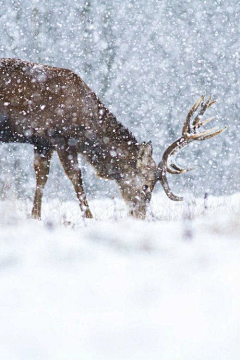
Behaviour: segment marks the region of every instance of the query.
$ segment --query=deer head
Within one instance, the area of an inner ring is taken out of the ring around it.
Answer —
[[[173,174],[180,174],[194,169],[192,168],[183,169],[175,163],[175,158],[178,152],[178,151],[193,141],[202,141],[213,137],[223,132],[227,128],[217,129],[216,127],[202,132],[198,131],[201,127],[211,121],[213,117],[202,121],[202,118],[207,109],[211,107],[217,100],[212,101],[212,96],[204,103],[205,96],[203,95],[200,99],[196,101],[190,110],[183,125],[182,136],[167,148],[164,153],[162,159],[158,165],[155,162],[152,157],[152,147],[151,142],[138,145],[138,154],[135,169],[128,170],[118,181],[119,188],[122,196],[130,208],[130,215],[131,215],[137,218],[145,218],[147,206],[149,204],[155,184],[160,181],[166,194],[171,200],[180,201],[184,199],[173,194],[169,186],[166,176],[167,172]],[[192,118],[196,114],[195,119]]]
[[[131,215],[137,218],[145,218],[147,206],[150,202],[153,189],[157,180],[156,173],[157,175],[157,166],[155,162],[152,157],[152,146],[151,142],[147,143],[143,143],[138,145],[138,151],[136,165],[136,169],[128,169],[118,181],[119,188],[122,196],[125,201],[128,205],[130,209],[130,215]]]

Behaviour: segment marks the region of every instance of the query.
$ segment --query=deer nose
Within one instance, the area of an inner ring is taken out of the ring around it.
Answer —
[[[151,198],[151,192],[148,192],[146,195],[146,202],[150,202]]]
[[[137,219],[145,219],[146,215],[146,208],[140,208],[142,209],[133,208],[135,209],[131,209],[129,212],[129,215]]]

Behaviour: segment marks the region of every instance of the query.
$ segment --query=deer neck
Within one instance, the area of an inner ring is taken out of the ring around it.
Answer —
[[[83,153],[87,158],[87,159],[94,167],[100,177],[111,179],[118,179],[136,168],[136,164],[138,151],[138,145],[136,139],[129,130],[117,121],[116,117],[112,114],[100,103],[98,116],[94,123],[94,130],[91,125],[91,131],[87,133]]]

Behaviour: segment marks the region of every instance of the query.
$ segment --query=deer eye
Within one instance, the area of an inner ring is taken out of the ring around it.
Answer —
[[[150,187],[148,185],[144,185],[142,188],[142,189],[145,193],[148,189]]]

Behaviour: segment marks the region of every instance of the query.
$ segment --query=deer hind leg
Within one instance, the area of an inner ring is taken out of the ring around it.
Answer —
[[[58,154],[63,167],[66,174],[69,178],[73,185],[78,199],[79,201],[80,208],[82,212],[84,217],[88,218],[92,218],[93,217],[89,207],[83,187],[82,180],[81,170],[79,169],[78,158],[77,159],[78,154],[76,149],[72,147],[71,148],[66,146],[66,147],[59,149],[57,149]]]
[[[32,218],[39,219],[41,219],[41,210],[43,191],[48,178],[50,167],[50,161],[52,156],[53,150],[54,149],[46,148],[34,147],[34,167],[36,179],[36,187],[33,205],[32,212]]]

